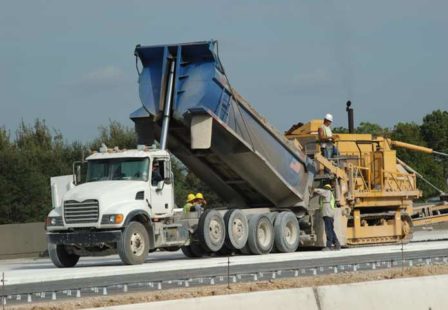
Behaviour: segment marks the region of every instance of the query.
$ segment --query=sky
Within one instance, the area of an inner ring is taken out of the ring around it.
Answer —
[[[141,106],[138,96],[137,76],[133,51],[136,44],[149,45],[187,42],[214,39],[219,41],[221,59],[231,83],[248,101],[278,129],[284,130],[294,123],[321,118],[328,112],[335,116],[334,126],[346,126],[345,102],[350,99],[355,110],[355,124],[366,121],[389,127],[399,122],[421,122],[423,116],[437,109],[448,110],[448,1],[436,0],[376,1],[336,0],[218,1],[203,0],[161,1],[42,1],[0,0],[0,126],[10,130],[12,135],[20,122],[31,123],[37,118],[44,119],[49,127],[60,131],[68,141],[87,141],[97,136],[99,126],[108,124],[110,120],[116,120],[128,126],[133,126],[128,115]]]

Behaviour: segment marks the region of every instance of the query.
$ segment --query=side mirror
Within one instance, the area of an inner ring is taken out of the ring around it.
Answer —
[[[172,184],[172,175],[170,175],[170,176],[165,178],[164,181],[164,183],[168,185]]]
[[[82,183],[81,174],[81,170],[82,162],[74,162],[73,167],[73,176],[74,184],[77,185],[81,183]]]
[[[165,182],[163,181],[159,181],[157,184],[156,191],[158,192],[163,190]]]

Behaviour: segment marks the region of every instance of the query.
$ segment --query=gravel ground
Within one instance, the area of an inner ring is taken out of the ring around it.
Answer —
[[[140,303],[167,300],[193,298],[198,297],[241,293],[248,292],[305,287],[310,287],[380,280],[393,279],[405,277],[415,277],[444,274],[448,274],[448,265],[442,264],[443,265],[421,266],[417,266],[403,269],[397,268],[385,270],[362,272],[345,272],[337,274],[302,277],[245,283],[231,284],[229,289],[226,285],[219,285],[203,287],[185,288],[174,289],[155,292],[148,292],[132,293],[100,297],[83,298],[78,300],[76,299],[47,303],[37,303],[28,305],[14,306],[8,306],[7,310],[38,310],[49,309],[53,310],[66,309],[70,310],[75,309],[91,308],[125,304]]]

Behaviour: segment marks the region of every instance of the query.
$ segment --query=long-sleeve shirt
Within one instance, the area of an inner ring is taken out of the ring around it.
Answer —
[[[320,196],[321,196],[321,211],[322,217],[329,217],[334,218],[335,214],[335,206],[331,204],[335,204],[333,194],[331,190],[325,189],[316,188],[315,190],[314,188],[314,192]]]

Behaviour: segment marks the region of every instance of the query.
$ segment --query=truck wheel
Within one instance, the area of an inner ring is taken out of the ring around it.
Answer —
[[[220,213],[215,210],[209,209],[200,217],[197,230],[199,239],[201,244],[206,251],[215,252],[219,251],[223,245],[225,240],[226,232],[224,220]]]
[[[269,253],[272,249],[274,244],[274,231],[273,226],[269,218],[265,215],[261,214],[253,215],[249,220],[249,230],[248,245],[251,253],[256,255],[265,254]]]
[[[202,249],[200,245],[196,243],[193,243],[187,246],[183,246],[182,245],[181,250],[186,257],[193,258],[198,258],[204,256],[205,254],[204,250]]]
[[[49,255],[51,260],[55,266],[60,268],[67,267],[72,267],[76,265],[79,260],[80,256],[72,253],[69,253],[66,249],[65,245],[59,244],[55,244],[49,243],[48,245],[48,249]]]
[[[300,231],[298,222],[296,216],[291,212],[281,212],[276,218],[274,223],[275,241],[275,247],[279,252],[283,253],[287,253],[296,251],[298,247],[299,243],[299,233]]]
[[[124,230],[120,239],[117,245],[118,253],[123,263],[129,265],[133,265],[140,264],[144,263],[146,257],[149,250],[149,239],[148,234],[145,228],[141,223],[137,222],[131,222]]]
[[[248,237],[248,231],[249,229],[247,217],[245,215],[241,210],[234,209],[227,211],[224,217],[225,226],[227,231],[225,243],[229,249],[242,249],[245,245],[247,241]]]

